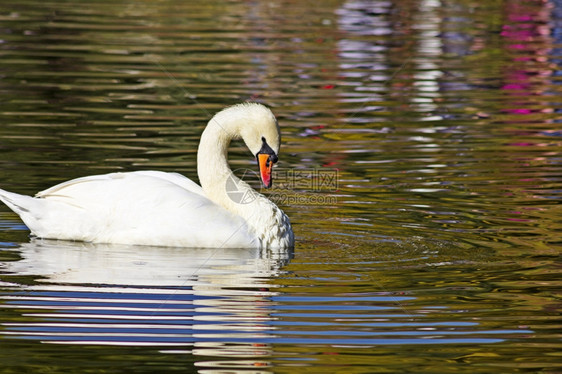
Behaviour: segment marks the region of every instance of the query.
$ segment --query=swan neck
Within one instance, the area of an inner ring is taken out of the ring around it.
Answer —
[[[262,244],[266,246],[273,245],[282,247],[293,246],[294,239],[288,218],[279,208],[268,199],[254,190],[251,186],[234,175],[228,164],[227,150],[232,140],[240,138],[240,131],[242,124],[241,118],[223,116],[215,116],[209,122],[202,135],[197,156],[197,169],[201,186],[206,197],[218,205],[245,220],[248,227],[256,236]]]
[[[197,166],[198,176],[203,190],[207,196],[213,200],[218,185],[233,173],[228,165],[227,150],[234,136],[221,125],[216,124],[211,120],[202,134],[198,150],[197,159]],[[221,186],[224,187],[224,182]]]

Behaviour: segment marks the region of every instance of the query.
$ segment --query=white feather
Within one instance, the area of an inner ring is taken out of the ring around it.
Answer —
[[[65,182],[38,193],[35,198],[0,190],[0,199],[17,213],[35,236],[43,238],[84,241],[88,242],[193,247],[230,248],[288,248],[294,246],[294,236],[287,216],[273,203],[233,175],[227,164],[226,153],[230,140],[244,133],[246,144],[255,149],[263,137],[274,138],[279,143],[277,122],[269,110],[259,104],[248,104],[232,107],[222,111],[210,121],[201,139],[198,155],[198,172],[203,188],[180,174],[155,171],[142,171],[90,176]],[[228,180],[235,183],[241,192],[252,194],[254,200],[244,203],[234,201],[226,188]]]

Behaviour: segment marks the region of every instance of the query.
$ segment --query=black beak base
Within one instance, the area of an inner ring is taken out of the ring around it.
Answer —
[[[262,146],[261,148],[256,155],[256,159],[257,158],[259,154],[266,154],[270,156],[270,160],[274,163],[278,163],[278,157],[271,147],[267,144],[266,140],[262,136]]]

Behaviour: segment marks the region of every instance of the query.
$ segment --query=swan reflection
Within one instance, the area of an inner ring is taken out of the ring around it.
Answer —
[[[275,276],[283,265],[289,261],[292,252],[287,250],[234,249],[230,248],[192,248],[162,247],[102,244],[35,239],[28,243],[22,244],[17,250],[21,252],[22,260],[5,264],[7,271],[23,275],[41,276],[44,282],[56,283],[101,284],[136,286],[176,286],[181,287],[210,285],[232,287],[253,287],[264,278]]]
[[[60,344],[137,345],[156,346],[171,353],[186,352],[201,355],[240,357],[260,357],[269,355],[269,341],[273,339],[272,312],[274,288],[270,281],[291,258],[292,252],[251,249],[199,249],[97,244],[41,240],[36,239],[15,249],[22,258],[18,261],[8,261],[1,264],[4,286],[0,296],[1,307],[19,310],[25,318],[2,322],[0,334]]]

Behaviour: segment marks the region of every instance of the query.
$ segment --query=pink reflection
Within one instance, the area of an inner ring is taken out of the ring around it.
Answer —
[[[550,49],[549,31],[548,23],[550,15],[549,3],[536,1],[522,2],[513,0],[507,2],[505,7],[508,24],[503,25],[501,35],[506,41],[505,47],[513,56],[506,72],[505,83],[501,88],[509,97],[518,98],[507,102],[509,106],[503,109],[503,112],[520,115],[527,115],[537,112],[552,111],[544,108],[544,104],[536,102],[533,98],[544,89],[545,82],[539,78],[551,75],[551,68],[545,63]]]

